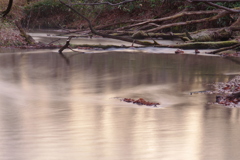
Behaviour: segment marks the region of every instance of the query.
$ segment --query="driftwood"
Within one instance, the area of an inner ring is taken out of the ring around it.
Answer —
[[[227,27],[228,28],[221,28],[205,29],[191,33],[190,36],[191,34],[192,40],[193,40],[197,42],[207,42],[214,41],[229,40],[227,39],[231,38],[232,34],[232,30],[231,29]]]
[[[69,36],[64,46],[61,47],[58,52],[61,54],[63,53],[61,52],[67,48],[69,48],[70,42],[73,37],[76,37],[74,36]]]
[[[132,32],[128,31],[126,32],[122,32],[118,34],[113,34],[116,35],[130,35],[133,37],[131,38],[138,39],[144,39],[152,37],[153,38],[159,38],[168,39],[181,38],[186,36],[186,34],[184,33],[171,33],[173,32],[165,33],[149,33],[144,31]]]
[[[69,36],[65,44],[66,45],[64,45],[60,48],[58,52],[61,57],[62,57],[68,66],[70,63],[70,61],[68,57],[67,57],[62,53],[63,51],[64,50],[68,48],[71,49],[69,46],[70,44],[71,39],[76,36]]]

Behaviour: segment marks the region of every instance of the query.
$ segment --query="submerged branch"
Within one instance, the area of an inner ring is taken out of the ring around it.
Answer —
[[[58,52],[61,54],[63,53],[61,52],[67,48],[69,48],[70,42],[73,37],[76,37],[74,36],[69,36],[69,37],[66,42],[65,45],[60,48]]]
[[[69,58],[68,58],[61,52],[67,48],[69,48],[70,42],[73,37],[76,37],[74,36],[69,36],[69,37],[66,42],[65,45],[60,48],[58,52],[59,52],[59,55],[63,58],[67,65],[71,64],[70,63]]]

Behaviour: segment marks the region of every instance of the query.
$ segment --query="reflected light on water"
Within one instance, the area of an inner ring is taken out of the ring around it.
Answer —
[[[231,62],[215,57],[201,57],[197,59],[190,55],[177,56],[165,54],[165,55],[134,53],[103,53],[78,55],[71,59],[71,63],[68,67],[56,53],[43,53],[42,54],[10,55],[0,55],[0,66],[2,70],[0,77],[0,159],[7,160],[11,159],[24,160],[59,160],[72,159],[105,160],[159,159],[164,160],[198,160],[213,159],[224,160],[228,158],[232,160],[237,159],[240,155],[239,151],[240,141],[239,112],[238,108],[231,109],[220,106],[208,105],[207,102],[214,101],[214,96],[201,94],[189,96],[189,92],[209,89],[208,85],[216,81],[227,81],[232,77],[223,74],[230,71],[234,72],[238,70],[239,66]],[[123,102],[113,97],[142,98],[150,101],[162,103],[159,108],[142,106]]]

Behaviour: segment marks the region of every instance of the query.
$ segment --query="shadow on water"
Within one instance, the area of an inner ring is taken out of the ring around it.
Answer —
[[[159,159],[176,160],[176,154],[179,160],[192,159],[214,159],[223,160],[227,158],[237,160],[240,155],[238,148],[240,148],[239,137],[240,128],[238,124],[240,119],[238,108],[226,108],[221,106],[209,105],[207,103],[215,100],[214,95],[196,95],[190,96],[188,92],[210,89],[209,83],[229,81],[233,76],[225,74],[239,72],[239,65],[220,57],[186,55],[158,54],[135,52],[115,52],[111,51],[103,53],[66,54],[70,62],[69,65],[56,51],[47,51],[37,54],[24,53],[6,54],[0,54],[0,61],[0,159],[6,160],[10,159],[27,160],[47,160],[56,159],[61,160],[72,159],[105,160]],[[159,108],[140,106],[119,101],[113,97],[142,98],[147,100],[162,103]]]

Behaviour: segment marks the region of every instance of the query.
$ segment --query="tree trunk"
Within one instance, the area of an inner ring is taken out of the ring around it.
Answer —
[[[194,32],[190,34],[193,40],[193,41],[200,42],[205,42],[216,41],[227,40],[231,38],[232,34],[232,30],[229,28],[221,28],[217,29],[213,28],[215,29],[206,29]]]
[[[15,25],[16,25],[22,37],[24,37],[26,42],[27,42],[28,45],[34,45],[35,44],[35,40],[29,35],[28,36],[22,27],[20,22],[19,21],[15,21]]]

